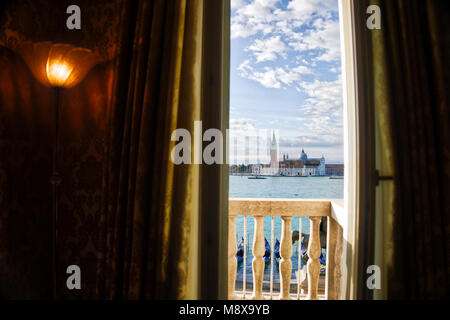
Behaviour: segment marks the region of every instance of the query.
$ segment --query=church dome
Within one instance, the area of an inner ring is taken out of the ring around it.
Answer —
[[[301,158],[302,160],[306,160],[307,159],[307,155],[304,151],[304,149],[302,149]]]

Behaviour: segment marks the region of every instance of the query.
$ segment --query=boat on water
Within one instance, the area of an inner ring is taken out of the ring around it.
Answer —
[[[330,176],[329,179],[344,179],[344,177],[342,176]]]
[[[301,244],[301,253],[303,257],[305,254],[307,254],[307,251],[302,241]]]
[[[239,263],[243,261],[244,251],[244,240],[242,237],[238,245],[238,247],[236,253],[236,258],[238,262]],[[265,252],[263,257],[265,262],[270,262],[270,257],[271,255],[270,251],[271,251],[269,242],[268,242],[266,238],[265,239]]]
[[[243,262],[244,252],[244,241],[243,236],[238,245],[237,251],[235,255],[238,263]],[[266,264],[271,261],[271,251],[270,244],[265,237],[265,252],[263,258]],[[279,264],[281,260],[280,249],[280,243],[277,238],[274,245],[274,257],[277,264]],[[302,241],[301,243],[301,251],[302,259],[306,265],[308,258],[307,251]],[[322,252],[319,258],[319,262],[323,265],[326,265],[326,260]]]
[[[308,258],[307,251],[302,241],[301,243],[301,249],[302,259],[306,265]],[[318,260],[319,260],[320,263],[324,265],[326,264],[326,259],[321,251],[321,254]]]
[[[265,250],[264,257],[263,257],[265,262],[267,263],[270,262],[271,251],[269,242],[268,242],[266,238],[265,239]]]
[[[321,256],[319,258],[319,262],[324,265],[326,264],[326,260],[324,256],[323,257],[323,253],[321,253]]]
[[[280,250],[280,243],[278,239],[277,238],[274,246],[274,256],[277,263],[279,263],[281,261]]]
[[[248,179],[268,179],[266,177],[258,176],[249,176]]]
[[[238,262],[239,263],[243,261],[244,251],[244,239],[242,238],[238,245],[238,249],[236,253],[236,258]]]

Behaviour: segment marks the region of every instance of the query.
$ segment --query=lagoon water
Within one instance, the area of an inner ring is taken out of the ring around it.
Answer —
[[[343,194],[344,180],[340,179],[329,179],[329,177],[267,177],[267,179],[250,179],[246,176],[229,176],[229,198],[287,198],[310,199],[343,199]],[[246,229],[246,246],[247,250],[246,263],[246,282],[252,282],[252,254],[254,222],[253,217],[248,217]],[[239,243],[244,235],[244,216],[239,216],[236,220],[236,225],[237,243]],[[293,274],[298,268],[298,241],[293,244],[292,266]],[[275,216],[274,221],[274,239],[281,240],[281,218]],[[271,217],[266,217],[264,221],[264,230],[265,236],[270,244],[271,238]],[[301,229],[303,234],[309,234],[309,221],[307,217],[303,217]],[[243,276],[243,263],[238,264],[237,282],[242,284]],[[292,231],[299,230],[299,217],[294,217],[291,226]],[[274,282],[279,280],[278,264],[274,262]],[[269,280],[270,274],[270,262],[266,266],[264,280]],[[300,266],[304,267],[303,262]]]
[[[343,184],[344,180],[340,179],[329,179],[329,177],[267,177],[267,179],[250,179],[246,176],[229,176],[229,197],[250,198],[289,198],[312,199],[343,199]]]

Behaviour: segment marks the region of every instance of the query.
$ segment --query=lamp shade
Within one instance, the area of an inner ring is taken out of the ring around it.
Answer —
[[[18,51],[27,64],[34,76],[44,85],[50,87],[58,87],[69,88],[74,86],[82,80],[90,70],[94,66],[101,61],[99,56],[88,49],[75,47],[69,44],[55,44],[51,42],[40,42],[36,43],[28,42],[24,42],[18,46]]]

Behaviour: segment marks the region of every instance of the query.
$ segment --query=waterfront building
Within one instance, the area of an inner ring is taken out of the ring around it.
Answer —
[[[344,174],[344,165],[342,164],[326,164],[325,167],[325,171],[326,175],[335,176],[343,176]]]
[[[275,176],[325,176],[326,174],[325,159],[323,155],[321,158],[308,158],[308,157],[303,148],[298,159],[290,159],[288,154],[283,154],[283,158],[280,162],[278,159],[278,151],[275,134],[274,132],[271,144],[270,153],[270,164],[257,164],[252,166],[252,173],[256,175]]]

